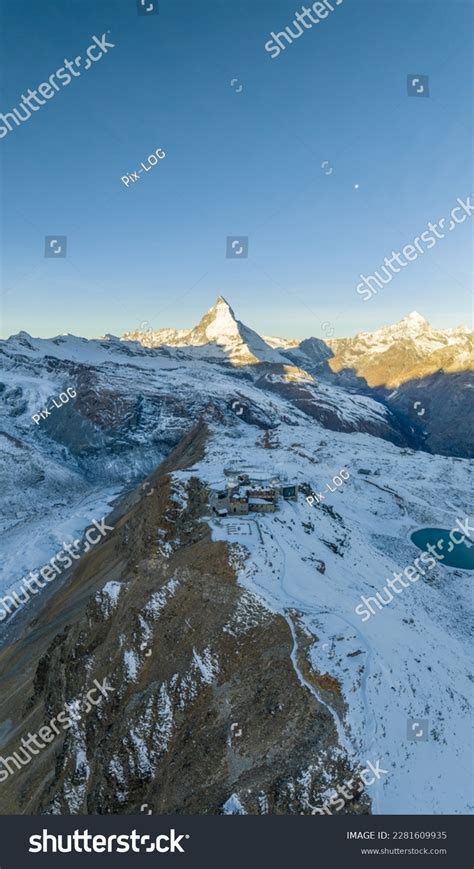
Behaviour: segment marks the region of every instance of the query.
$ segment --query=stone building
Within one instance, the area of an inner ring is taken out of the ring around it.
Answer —
[[[251,512],[267,513],[276,511],[276,505],[275,501],[262,498],[254,497],[249,497],[248,502],[248,507]]]
[[[228,499],[228,514],[247,514],[249,511],[249,501],[247,497],[238,497],[234,496]]]

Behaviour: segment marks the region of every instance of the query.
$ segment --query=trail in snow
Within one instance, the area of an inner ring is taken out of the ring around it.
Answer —
[[[364,763],[368,760],[375,760],[376,749],[377,719],[375,713],[370,707],[367,694],[367,681],[370,676],[373,653],[373,648],[353,622],[339,613],[308,605],[308,601],[294,593],[290,595],[286,586],[286,555],[284,549],[267,528],[262,528],[269,545],[260,545],[265,564],[269,566],[268,550],[273,550],[272,559],[278,551],[280,555],[280,564],[278,572],[278,584],[284,596],[270,592],[273,604],[283,615],[289,626],[292,635],[293,645],[291,656],[292,663],[300,683],[305,686],[320,704],[325,707],[332,717],[337,731],[339,742],[351,761]],[[350,627],[366,650],[367,656],[360,686],[365,716],[364,734],[367,738],[364,747],[357,747],[348,734],[336,710],[324,700],[315,687],[306,680],[298,664],[298,642],[293,622],[288,612],[288,607],[294,608],[303,614],[314,617],[319,621],[321,616],[327,615],[339,620],[345,625]],[[246,576],[252,586],[268,600],[269,590],[257,581],[257,573],[250,567],[246,571]],[[375,814],[379,809],[379,791],[382,784],[377,780],[368,790]],[[295,549],[293,542],[286,539],[282,522],[282,535],[286,544]],[[285,597],[287,606],[282,605]]]
[[[313,685],[305,679],[298,664],[298,646],[295,628],[289,615],[285,613],[285,618],[289,626],[293,640],[293,648],[291,654],[291,659],[296,673],[301,684],[306,687],[319,703],[327,709],[333,719],[338,735],[340,745],[344,748],[348,756],[351,760],[355,760],[357,754],[354,747],[347,736],[337,712],[322,698],[320,694]]]

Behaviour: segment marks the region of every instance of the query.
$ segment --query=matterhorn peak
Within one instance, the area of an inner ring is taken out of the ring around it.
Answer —
[[[203,343],[212,342],[224,338],[239,338],[239,324],[232,309],[229,304],[223,296],[218,296],[214,305],[208,310],[199,323],[190,333],[189,337],[192,343]]]
[[[207,317],[211,314],[217,317],[221,316],[224,317],[228,317],[235,321],[236,321],[236,317],[234,312],[231,306],[227,300],[221,295],[219,295],[216,300],[213,306],[210,308],[205,316]]]
[[[212,346],[214,355],[218,351],[226,358],[236,364],[253,364],[260,361],[287,364],[287,360],[271,347],[255,332],[237,319],[232,308],[223,296],[219,295],[214,304],[201,319],[198,325],[189,331],[183,343],[187,345],[201,346],[208,345]]]
[[[202,319],[217,318],[228,318],[236,323],[237,321],[235,314],[231,306],[224,296],[219,295],[214,304],[206,313]]]

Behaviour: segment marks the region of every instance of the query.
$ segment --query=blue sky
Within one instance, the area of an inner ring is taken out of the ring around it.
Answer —
[[[44,337],[68,331],[89,337],[147,326],[192,326],[220,293],[230,301],[240,319],[265,334],[324,337],[323,322],[340,336],[394,322],[415,308],[438,328],[471,323],[472,218],[412,263],[367,303],[355,291],[361,273],[373,273],[388,255],[407,244],[474,190],[472,174],[472,12],[465,2],[347,0],[274,59],[263,48],[272,31],[281,31],[304,5],[286,0],[160,0],[158,16],[138,17],[135,0],[55,2],[51,0],[3,2],[1,113],[20,104],[21,93],[37,87],[68,59],[84,54],[92,36],[106,34],[115,47],[0,142],[3,185],[2,337],[23,329]],[[127,189],[120,180],[160,147],[166,158]],[[68,236],[68,256],[63,259],[44,258],[44,236],[57,234]],[[249,235],[249,259],[225,259],[226,236]],[[407,74],[429,74],[430,98],[406,97]],[[333,171],[327,176],[320,165],[327,160]]]

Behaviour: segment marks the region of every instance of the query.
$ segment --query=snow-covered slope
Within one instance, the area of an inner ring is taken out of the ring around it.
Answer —
[[[319,386],[300,370],[280,362],[251,364],[252,378],[243,373],[242,366],[219,365],[200,356],[201,347],[148,349],[137,342],[126,342],[112,336],[90,341],[70,335],[45,340],[21,333],[0,344],[0,461],[6,482],[0,497],[0,520],[4,535],[5,558],[0,573],[0,589],[14,585],[26,571],[42,565],[58,548],[66,534],[76,535],[125,488],[150,473],[179,441],[195,419],[219,420],[224,427],[234,425],[239,418],[254,429],[272,428],[287,417],[292,406],[335,429],[368,431],[399,443],[399,432],[392,426],[390,413],[380,404],[362,396],[352,396],[330,386]],[[51,403],[69,387],[77,394],[59,408]],[[32,416],[44,408],[53,408],[47,417],[35,422]],[[28,526],[27,540],[21,544]]]
[[[410,533],[420,526],[454,527],[457,520],[474,513],[471,497],[473,468],[468,462],[405,451],[362,434],[317,433],[301,419],[296,429],[279,427],[273,449],[261,449],[248,431],[223,437],[216,431],[204,461],[197,468],[200,477],[219,490],[224,484],[223,467],[258,469],[258,475],[271,477],[276,473],[297,484],[309,484],[315,493],[323,492],[324,502],[310,506],[302,496],[296,503],[281,501],[278,512],[252,518],[245,516],[211,521],[214,537],[242,547],[241,582],[308,634],[309,657],[320,674],[328,674],[342,686],[343,706],[329,690],[319,690],[318,699],[331,705],[344,749],[361,764],[379,761],[386,774],[369,790],[373,813],[463,813],[471,811],[470,786],[472,771],[468,758],[472,738],[470,720],[470,634],[472,626],[471,573],[440,565],[394,596],[394,600],[364,623],[355,610],[362,595],[374,596],[394,574],[411,565],[419,552],[410,541]],[[428,721],[428,739],[420,742],[408,738],[409,719]],[[340,470],[350,477],[340,486]],[[245,792],[238,795],[245,807]]]
[[[418,527],[450,527],[473,511],[466,494],[472,487],[472,466],[468,461],[409,450],[388,409],[379,402],[326,381],[320,383],[270,346],[237,320],[223,299],[203,319],[185,345],[151,347],[109,336],[94,342],[68,335],[45,341],[21,333],[0,344],[0,461],[6,480],[0,504],[5,558],[1,590],[12,589],[26,572],[42,565],[62,544],[107,512],[108,503],[142,481],[199,418],[205,420],[212,432],[203,458],[172,475],[178,486],[193,476],[211,489],[225,487],[224,468],[252,469],[258,477],[280,476],[301,486],[298,502],[280,501],[277,513],[219,520],[208,511],[206,518],[214,536],[231,544],[231,560],[238,567],[240,582],[286,620],[294,643],[290,662],[304,692],[308,692],[332,715],[342,755],[354,765],[380,762],[386,773],[370,792],[373,812],[416,813],[469,811],[468,716],[471,683],[469,673],[469,616],[472,576],[440,564],[364,623],[355,611],[362,595],[373,596],[394,573],[412,564],[418,553],[409,536]],[[35,425],[32,416],[70,386],[76,396]],[[409,719],[428,721],[429,739],[419,742],[406,738]],[[183,545],[171,522],[162,559]],[[129,681],[143,660],[139,648],[130,650]],[[309,506],[303,491],[323,494],[319,506]],[[413,318],[404,332],[417,334],[421,324]],[[233,796],[246,811],[245,789]],[[342,485],[333,483],[343,469],[348,476]],[[384,342],[366,339],[375,352]],[[306,675],[305,661],[313,672],[312,682]]]
[[[149,332],[130,342],[110,335],[93,341],[67,334],[50,339],[36,339],[23,331],[0,344],[1,377],[0,382],[0,460],[7,483],[0,499],[0,518],[5,535],[6,553],[2,586],[8,587],[26,570],[42,564],[46,555],[61,542],[65,533],[76,534],[86,526],[91,514],[104,508],[125,487],[151,471],[181,438],[193,419],[218,419],[226,426],[234,424],[236,415],[251,427],[270,428],[292,417],[295,410],[312,418],[315,424],[334,431],[363,431],[401,445],[414,445],[390,411],[401,405],[398,397],[384,405],[365,396],[331,385],[330,377],[319,383],[304,370],[305,362],[321,371],[320,360],[326,365],[331,351],[324,342],[312,338],[284,351],[285,357],[237,319],[227,302],[220,296],[195,329],[168,334],[166,347]],[[424,347],[450,343],[457,348],[464,335],[453,330],[451,338],[433,336],[421,317],[410,315],[405,323],[359,339],[379,357],[384,357],[384,348],[392,346],[394,335],[427,333]],[[36,424],[32,417],[70,386],[78,395]],[[29,526],[28,543],[19,547],[26,522]],[[434,434],[433,443],[442,450],[444,440]]]

